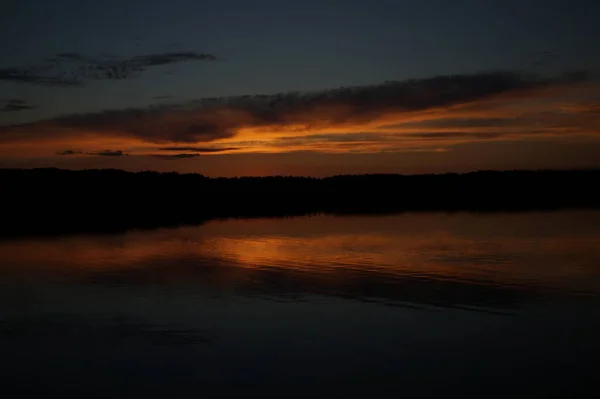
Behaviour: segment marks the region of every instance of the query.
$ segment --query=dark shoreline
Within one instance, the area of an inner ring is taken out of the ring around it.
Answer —
[[[461,174],[415,175],[352,175],[323,178],[283,177],[210,178],[196,174],[145,172],[136,173],[110,169],[76,171],[56,169],[0,169],[4,216],[0,228],[0,237],[46,236],[81,233],[109,233],[129,230],[200,224],[211,219],[254,217],[281,217],[314,214],[373,214],[427,211],[458,212],[514,212],[569,209],[600,209],[600,191],[596,186],[600,181],[600,170],[481,171]]]

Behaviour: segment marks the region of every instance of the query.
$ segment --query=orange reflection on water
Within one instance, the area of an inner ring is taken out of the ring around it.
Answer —
[[[119,235],[24,239],[0,242],[0,272],[5,273],[34,276],[60,271],[73,276],[89,275],[98,272],[153,269],[160,265],[160,278],[168,280],[186,279],[192,274],[211,266],[229,279],[250,278],[257,273],[271,270],[296,275],[328,276],[329,280],[341,282],[366,276],[382,279],[404,277],[440,280],[465,281],[504,285],[517,284],[600,292],[600,212],[569,212],[518,214],[503,215],[449,214],[438,213],[364,217],[356,216],[319,216],[307,218],[214,221],[201,226],[145,231],[133,231]]]

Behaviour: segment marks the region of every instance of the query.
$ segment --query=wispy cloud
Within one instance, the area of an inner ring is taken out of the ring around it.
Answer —
[[[0,112],[13,112],[29,110],[40,108],[38,106],[29,104],[25,100],[15,99],[8,100],[0,101],[0,106],[1,104]]]
[[[69,150],[71,149],[67,150],[57,151],[56,155],[61,155],[65,156],[76,155],[85,154],[80,150]]]
[[[162,151],[188,151],[200,153],[214,153],[228,151],[234,151],[238,149],[234,147],[212,148],[208,147],[160,147],[155,150]]]
[[[126,79],[136,76],[152,67],[178,63],[197,61],[216,61],[216,55],[192,52],[170,52],[140,55],[128,58],[118,58],[113,56],[93,57],[71,52],[64,52],[46,58],[38,64],[24,66],[0,68],[0,80],[46,86],[69,87],[84,85],[86,80],[105,80]]]
[[[86,152],[78,149],[70,149],[58,151],[57,150],[56,155],[67,156],[100,156],[109,157],[134,156],[148,156],[163,159],[182,159],[199,157],[204,153],[213,153],[236,150],[233,148],[206,148],[184,147],[168,147],[166,148],[156,148],[149,151],[142,151],[138,153],[131,154],[122,150],[106,150]],[[191,151],[190,153],[186,152],[182,153],[177,153],[177,151]]]
[[[185,155],[234,151],[239,152],[323,151],[328,152],[410,150],[434,145],[438,148],[460,142],[509,139],[544,134],[598,134],[600,127],[596,112],[600,108],[596,97],[578,98],[577,89],[593,87],[597,94],[599,89],[584,72],[553,76],[541,76],[508,71],[464,75],[451,75],[420,79],[386,82],[376,85],[339,88],[325,91],[302,93],[297,92],[268,95],[251,95],[221,98],[206,98],[178,105],[165,105],[63,116],[27,124],[0,126],[0,142],[47,140],[53,136],[62,143],[72,140],[75,146],[84,139],[91,146],[108,139],[131,154],[159,154],[165,150]],[[159,57],[153,63],[167,62]]]
[[[55,155],[65,155],[63,156],[78,155],[95,156],[102,157],[121,157],[130,155],[121,150],[103,150],[99,151],[87,152],[80,150],[63,150],[61,151],[57,151]]]
[[[87,153],[90,155],[102,156],[115,157],[119,157],[129,155],[120,150],[113,151],[111,150],[104,150],[102,151],[95,152],[91,153]]]
[[[169,160],[193,158],[199,157],[202,154],[194,153],[178,153],[180,154],[167,155],[159,154],[155,154],[151,155],[151,156],[162,159]]]

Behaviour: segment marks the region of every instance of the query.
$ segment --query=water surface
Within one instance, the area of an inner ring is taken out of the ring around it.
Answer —
[[[286,396],[327,391],[406,396],[459,394],[476,396],[585,397],[600,395],[600,385],[595,371],[600,348],[600,211],[562,211],[558,212],[497,214],[452,213],[410,213],[386,216],[319,216],[295,218],[213,221],[200,226],[130,232],[116,235],[92,235],[4,240],[0,244],[0,355],[5,389],[52,394],[111,397],[260,392]]]

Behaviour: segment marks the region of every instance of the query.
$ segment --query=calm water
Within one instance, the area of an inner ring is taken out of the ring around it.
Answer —
[[[600,355],[600,211],[567,211],[551,213],[496,214],[441,213],[343,217],[321,216],[300,218],[217,221],[200,226],[109,235],[19,239],[0,242],[0,359],[3,390],[19,389],[17,397],[32,392],[90,397],[211,396],[217,393],[274,393],[281,396],[355,392],[392,397],[460,394],[469,396],[599,397],[600,383],[596,370]]]

